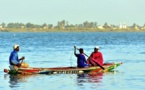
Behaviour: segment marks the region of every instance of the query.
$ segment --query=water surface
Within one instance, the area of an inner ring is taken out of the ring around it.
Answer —
[[[144,71],[145,65],[145,33],[143,32],[99,32],[65,32],[31,33],[9,33],[0,33],[0,82],[1,80],[0,87],[1,90],[21,90],[19,89],[33,90],[62,90],[107,90],[144,90],[145,88],[144,84],[145,80],[145,69]],[[20,48],[19,57],[25,56],[25,62],[29,63],[30,67],[49,67],[72,66],[76,66],[76,58],[73,54],[73,46],[75,45],[79,48],[84,48],[84,50],[87,55],[90,55],[96,45],[100,45],[100,50],[103,54],[105,62],[123,62],[123,65],[114,70],[116,71],[101,74],[93,75],[84,74],[80,75],[74,74],[66,74],[44,75],[16,75],[18,76],[3,74],[3,69],[8,67],[8,60],[10,53],[13,49],[12,47],[15,43],[19,44]]]

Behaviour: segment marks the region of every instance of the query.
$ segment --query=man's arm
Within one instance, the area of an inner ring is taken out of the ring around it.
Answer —
[[[76,51],[76,46],[74,46],[74,55],[77,56]]]
[[[17,54],[15,53],[11,53],[10,58],[10,62],[15,65],[19,64],[19,60],[17,60]]]
[[[14,65],[18,65],[19,63],[19,62],[15,60],[11,60],[11,61]]]

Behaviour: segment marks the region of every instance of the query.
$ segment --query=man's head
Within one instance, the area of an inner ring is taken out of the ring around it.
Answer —
[[[84,52],[83,48],[80,48],[79,51],[80,53],[84,53]]]
[[[99,46],[97,46],[94,48],[94,52],[98,52],[99,48]]]
[[[19,51],[19,45],[17,44],[16,43],[13,47],[14,50]]]

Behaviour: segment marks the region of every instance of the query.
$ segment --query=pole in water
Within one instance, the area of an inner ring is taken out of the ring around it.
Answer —
[[[71,68],[72,66],[72,54],[74,53],[71,53],[70,60]]]

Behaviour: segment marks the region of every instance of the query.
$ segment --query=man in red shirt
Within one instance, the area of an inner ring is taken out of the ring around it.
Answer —
[[[97,46],[94,48],[94,52],[92,52],[92,53],[88,59],[88,64],[90,64],[92,66],[98,66],[98,63],[101,67],[103,65],[103,61],[104,62],[102,53],[97,50],[99,50],[99,46]]]

